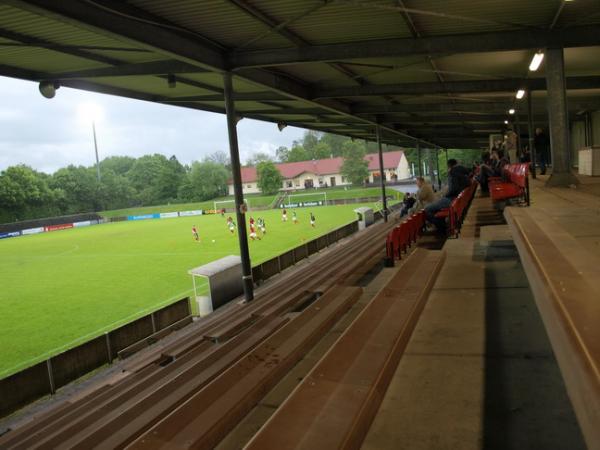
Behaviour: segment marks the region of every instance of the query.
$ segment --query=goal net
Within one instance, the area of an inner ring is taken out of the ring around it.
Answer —
[[[214,201],[214,211],[218,211],[222,209],[231,209],[235,210],[235,200],[226,200],[222,201]],[[250,205],[247,199],[244,199],[244,203],[245,203],[247,208],[249,209]]]
[[[315,192],[313,193],[293,194],[289,194],[284,197],[283,201],[280,205],[281,208],[285,207],[289,208],[298,207],[323,206],[327,205],[327,192]]]

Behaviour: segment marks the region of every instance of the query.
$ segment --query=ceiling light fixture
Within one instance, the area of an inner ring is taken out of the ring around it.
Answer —
[[[525,95],[525,90],[521,89],[519,89],[516,94],[516,98],[518,99],[522,99]]]
[[[507,125],[508,125],[509,121],[508,123],[508,120],[504,120],[504,124]]]
[[[533,72],[537,71],[541,64],[544,58],[544,53],[540,51],[538,51],[533,57],[529,66],[529,70]]]
[[[510,115],[514,115],[515,113],[515,109],[511,108],[512,109],[508,109],[510,110],[508,111]]]

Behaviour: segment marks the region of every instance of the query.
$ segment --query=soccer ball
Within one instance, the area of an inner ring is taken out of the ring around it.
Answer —
[[[215,243],[217,241],[214,239],[213,238],[212,243]]]

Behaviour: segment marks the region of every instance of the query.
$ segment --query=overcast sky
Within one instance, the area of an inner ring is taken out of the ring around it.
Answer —
[[[168,157],[174,154],[182,164],[201,159],[205,156],[219,150],[229,153],[225,115],[217,114],[64,88],[60,88],[53,99],[46,99],[40,94],[36,83],[0,77],[0,171],[17,164],[26,164],[37,170],[49,173],[69,164],[90,165],[94,163],[94,155],[91,122],[82,117],[81,105],[97,105],[102,114],[96,125],[100,158],[116,155],[140,156],[145,154],[160,153]],[[275,154],[275,149],[281,145],[290,146],[293,140],[301,138],[303,129],[287,127],[280,133],[275,124],[244,119],[238,125],[238,137],[242,162],[257,151]]]

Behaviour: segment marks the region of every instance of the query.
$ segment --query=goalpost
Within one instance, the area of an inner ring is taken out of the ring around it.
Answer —
[[[286,205],[297,204],[301,206],[307,203],[326,206],[327,204],[327,192],[313,192],[315,193],[291,194],[287,194],[284,198],[282,205]],[[312,206],[311,204],[306,206]]]
[[[214,201],[214,210],[217,210],[231,208],[235,209],[235,200],[225,200],[223,201]],[[248,200],[244,198],[244,202],[246,205],[247,209],[249,209],[250,205]]]

